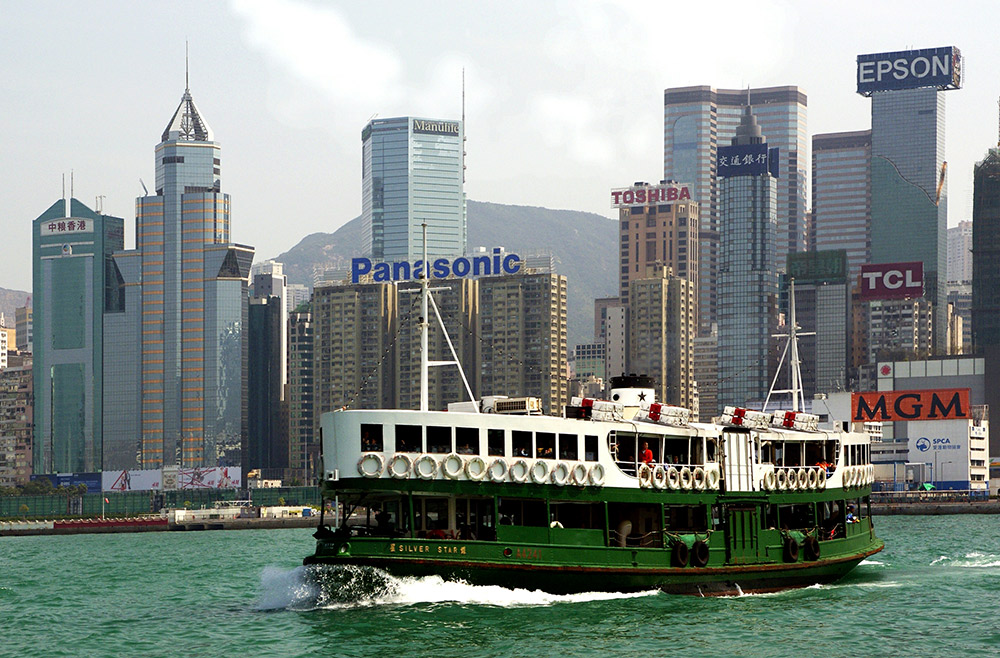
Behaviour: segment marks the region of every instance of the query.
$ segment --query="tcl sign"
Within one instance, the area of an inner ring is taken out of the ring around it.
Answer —
[[[862,265],[860,280],[860,299],[865,301],[876,300],[889,300],[922,297],[924,293],[923,276],[923,262],[908,262],[906,263],[878,264]]]

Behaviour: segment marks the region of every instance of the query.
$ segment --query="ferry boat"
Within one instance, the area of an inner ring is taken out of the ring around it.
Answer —
[[[835,581],[884,546],[874,533],[869,497],[873,478],[869,438],[859,425],[820,430],[817,416],[793,410],[769,413],[731,406],[714,422],[693,422],[689,410],[653,402],[653,384],[645,377],[613,378],[609,400],[573,399],[561,417],[541,415],[538,399],[493,397],[449,405],[449,411],[427,410],[427,360],[421,361],[421,410],[343,410],[322,415],[323,499],[333,504],[334,522],[322,511],[315,552],[304,563],[371,566],[398,576],[438,575],[477,584],[540,589],[554,593],[660,590],[673,593],[717,595],[773,591]],[[431,298],[424,278],[421,295],[424,342]]]

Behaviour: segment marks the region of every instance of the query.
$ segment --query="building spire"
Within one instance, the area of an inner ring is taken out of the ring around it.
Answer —
[[[185,93],[189,95],[189,45],[187,39],[185,41]]]
[[[165,142],[169,140],[190,141],[214,141],[211,129],[200,114],[191,96],[189,84],[189,64],[188,43],[186,39],[185,44],[185,89],[178,107],[163,133],[161,141]]]

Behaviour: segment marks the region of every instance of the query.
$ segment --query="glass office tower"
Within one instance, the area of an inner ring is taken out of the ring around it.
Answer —
[[[135,468],[237,466],[246,441],[247,291],[253,248],[230,243],[230,198],[220,188],[221,149],[194,103],[188,88],[156,147],[156,193],[136,199],[136,249],[114,255],[122,294],[119,305],[106,317],[106,329],[120,347],[106,359],[106,390],[114,404],[104,408],[112,434],[105,437],[111,448],[105,459],[105,469]]]
[[[459,256],[465,253],[467,239],[464,182],[464,129],[461,121],[401,117],[371,120],[362,132],[363,151],[362,212],[363,250],[371,259],[383,261],[412,261],[422,258],[423,246],[421,224],[427,223],[429,257]]]
[[[34,474],[101,471],[103,446],[103,353],[118,348],[113,342],[106,342],[102,322],[106,308],[115,305],[118,291],[113,274],[112,253],[123,248],[124,219],[97,214],[76,199],[60,199],[33,222],[33,309],[34,350],[33,373],[35,394],[34,405]]]
[[[815,238],[815,250],[821,251],[842,249],[846,250],[848,262],[848,281],[851,286],[857,285],[862,265],[870,261],[870,219],[871,193],[870,186],[871,130],[813,135],[812,145],[812,168],[813,234]]]

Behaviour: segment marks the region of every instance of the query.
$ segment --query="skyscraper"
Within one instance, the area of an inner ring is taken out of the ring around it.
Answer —
[[[700,333],[710,332],[718,302],[716,274],[719,266],[720,228],[719,185],[717,179],[717,152],[719,145],[726,145],[735,134],[744,106],[751,104],[763,135],[770,147],[777,147],[782,160],[776,199],[777,235],[777,266],[782,269],[787,252],[805,250],[808,244],[807,227],[809,152],[806,93],[796,86],[787,86],[737,90],[695,86],[667,89],[664,93],[664,178],[692,184],[694,200],[700,203],[699,323]]]
[[[773,157],[748,105],[730,146],[718,150],[720,189],[719,199],[721,233],[718,292],[718,399],[720,406],[765,399],[770,385],[772,369],[771,336],[776,327],[778,285],[777,246],[786,244],[777,235],[777,206],[778,184],[771,170]]]
[[[186,89],[155,150],[156,193],[136,199],[136,249],[115,254],[115,275],[124,294],[106,320],[106,331],[118,347],[105,360],[107,398],[114,403],[105,406],[107,423],[105,468],[238,466],[247,431],[247,295],[253,247],[230,243],[230,197],[221,192],[221,147]]]
[[[103,325],[106,311],[116,308],[120,294],[113,274],[112,253],[123,248],[124,219],[97,214],[76,199],[60,199],[33,222],[33,242],[34,358],[35,421],[33,458],[35,473],[92,472],[101,470],[104,448],[103,432],[105,405],[103,358],[119,348],[106,334]]]
[[[292,311],[289,316],[289,336],[287,365],[288,379],[289,435],[289,464],[293,477],[300,479],[303,483],[310,483],[316,475],[320,450],[314,434],[314,403],[315,399],[313,326],[311,310],[307,307]]]
[[[872,98],[871,175],[871,262],[877,264],[922,261],[926,298],[932,305],[935,349],[943,353],[947,350],[946,275],[947,188],[944,165],[945,149],[945,96],[940,92],[961,86],[961,57],[958,49],[949,47],[858,56],[858,93]]]
[[[975,353],[983,355],[987,381],[993,384],[986,387],[985,403],[994,409],[1000,409],[1000,386],[996,385],[1000,378],[1000,148],[991,148],[987,155],[974,169],[973,234],[972,318],[972,340]],[[1000,454],[1000,433],[995,433],[990,441],[990,455]]]
[[[813,135],[812,144],[812,195],[814,248],[820,251],[843,249],[847,251],[848,267],[848,281],[856,286],[862,265],[870,261],[871,192],[870,188],[871,130]]]
[[[429,257],[458,256],[465,252],[467,241],[464,183],[464,130],[461,121],[401,117],[371,120],[362,131],[362,215],[363,252],[376,261],[411,261],[422,258],[423,242],[421,224],[427,223],[427,253]]]
[[[962,221],[956,226],[947,229],[947,281],[956,283],[971,282],[972,278],[972,267],[973,225],[972,221]]]

